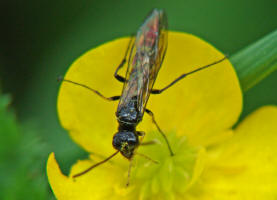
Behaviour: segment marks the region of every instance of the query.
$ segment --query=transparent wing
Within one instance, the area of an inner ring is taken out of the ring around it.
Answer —
[[[167,46],[167,18],[165,14],[162,10],[154,10],[148,17],[140,28],[137,34],[135,43],[132,48],[128,62],[128,68],[126,74],[126,82],[124,85],[120,101],[118,107],[120,109],[128,104],[132,99],[136,98],[137,106],[137,110],[142,116],[150,94],[164,58],[166,52]]]

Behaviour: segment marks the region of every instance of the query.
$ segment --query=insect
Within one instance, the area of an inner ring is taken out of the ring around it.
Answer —
[[[151,116],[153,122],[164,139],[168,148],[170,156],[174,156],[174,153],[165,134],[159,126],[155,119],[153,112],[146,108],[147,102],[151,94],[159,94],[163,92],[185,77],[196,72],[204,69],[221,62],[227,58],[225,57],[220,60],[199,68],[195,70],[181,75],[165,87],[161,89],[153,89],[154,84],[164,59],[167,48],[167,17],[164,10],[154,9],[145,20],[137,32],[136,37],[131,39],[129,43],[124,57],[122,61],[115,71],[114,75],[116,79],[124,84],[121,96],[106,97],[99,92],[83,84],[61,78],[60,80],[74,84],[88,89],[104,99],[111,101],[119,100],[119,102],[116,113],[117,120],[119,124],[118,128],[118,132],[114,134],[112,144],[116,151],[112,155],[100,162],[95,164],[84,171],[74,175],[73,178],[78,177],[88,172],[94,168],[106,162],[116,155],[120,152],[123,156],[131,161],[134,155],[139,155],[136,151],[140,144],[145,134],[144,132],[136,130],[136,126],[142,121],[145,112]],[[118,71],[127,63],[128,65],[125,77],[119,76]],[[130,163],[128,174],[128,185],[130,176],[131,162]],[[147,158],[144,154],[143,156]]]

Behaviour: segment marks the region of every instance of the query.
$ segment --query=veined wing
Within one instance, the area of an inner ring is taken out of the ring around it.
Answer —
[[[130,106],[130,102],[135,103],[136,111],[140,116],[142,118],[144,111],[146,105],[151,91],[164,58],[166,52],[167,46],[167,18],[165,12],[161,10],[154,9],[151,13],[147,18],[137,33],[135,42],[132,48],[128,62],[128,68],[126,74],[126,82],[124,85],[122,93],[118,107],[118,111],[119,110],[125,107]]]

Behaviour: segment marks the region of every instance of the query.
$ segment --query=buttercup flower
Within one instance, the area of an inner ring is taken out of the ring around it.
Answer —
[[[156,144],[138,147],[138,152],[146,155],[159,163],[156,164],[138,155],[134,157],[130,186],[126,187],[127,176],[129,161],[119,154],[108,162],[96,168],[84,175],[73,179],[72,175],[81,172],[90,166],[115,152],[111,144],[113,135],[117,130],[117,121],[115,115],[117,102],[107,102],[85,89],[65,82],[61,86],[58,99],[58,112],[62,126],[68,131],[72,139],[87,151],[92,153],[89,159],[79,161],[73,165],[70,173],[67,177],[60,170],[53,153],[50,154],[47,165],[47,171],[49,182],[56,198],[69,200],[74,199],[131,199],[175,199],[202,200],[253,199],[272,200],[277,198],[277,149],[276,145],[277,137],[277,108],[273,106],[266,106],[253,113],[234,129],[231,127],[236,123],[242,108],[242,95],[237,77],[230,62],[226,60],[218,65],[194,74],[186,78],[167,91],[159,95],[151,95],[147,107],[153,111],[157,121],[168,137],[175,155],[171,157],[163,139],[158,132],[150,117],[146,115],[137,130],[146,131],[145,142],[155,140]],[[73,63],[66,75],[66,79],[82,83],[102,92],[106,96],[120,95],[123,85],[113,78],[114,71],[124,55],[129,39],[123,38],[102,45],[86,53]],[[207,43],[197,37],[183,33],[169,32],[168,50],[154,87],[161,88],[183,73],[223,58],[223,54]]]

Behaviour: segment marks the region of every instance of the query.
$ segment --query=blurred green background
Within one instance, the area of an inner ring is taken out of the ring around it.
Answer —
[[[45,176],[45,166],[48,154],[54,151],[63,171],[68,172],[70,166],[75,160],[86,156],[85,152],[72,142],[66,133],[59,124],[56,112],[56,101],[59,84],[55,81],[58,75],[63,75],[73,61],[86,51],[107,41],[134,33],[152,8],[164,8],[167,12],[170,30],[174,30],[192,33],[206,40],[225,53],[231,55],[268,34],[277,28],[277,0],[235,0],[231,1],[215,0],[173,0],[169,1],[161,0],[142,0],[138,1],[130,0],[105,0],[101,1],[85,0],[75,1],[71,0],[63,1],[56,0],[40,1],[31,0],[27,1],[2,1],[0,16],[1,26],[0,49],[0,78],[1,84],[0,109],[2,113],[0,117],[0,199],[54,199]],[[244,109],[241,119],[246,115],[262,105],[271,104],[277,104],[277,72],[275,72],[244,94]],[[2,94],[10,94],[11,103],[8,97]],[[6,110],[6,104],[10,104]]]

